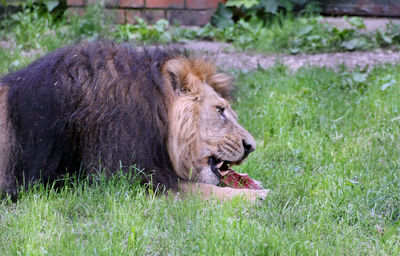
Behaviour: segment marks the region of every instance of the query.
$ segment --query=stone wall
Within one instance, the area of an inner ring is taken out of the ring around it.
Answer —
[[[347,15],[371,16],[384,17],[400,17],[400,0],[319,0],[323,7],[323,14],[332,15],[340,15],[338,16]]]

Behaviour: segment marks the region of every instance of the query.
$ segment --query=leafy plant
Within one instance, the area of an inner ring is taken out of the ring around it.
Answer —
[[[60,1],[57,1],[51,0],[49,1],[44,1],[44,3],[48,11],[48,12],[52,12],[58,5],[59,7]]]
[[[89,38],[93,39],[102,38],[107,38],[111,29],[111,25],[114,17],[113,18],[114,13],[106,13],[103,6],[100,4],[93,5],[89,5],[85,10],[83,16],[75,15],[71,15],[69,24],[68,25],[70,32],[74,38],[78,40],[84,38]]]
[[[358,17],[343,17],[353,28],[339,29],[323,21],[322,17],[315,17],[307,15],[296,18],[294,14],[296,10],[300,10],[300,13],[314,13],[319,11],[319,1],[295,0],[253,0],[249,1],[231,0],[225,5],[219,4],[217,11],[210,21],[215,26],[215,30],[210,32],[209,35],[213,35],[216,39],[230,42],[242,49],[251,49],[263,51],[278,52],[283,51],[294,54],[306,52],[309,53],[339,51],[344,51],[367,50],[374,48],[391,46],[400,44],[400,26],[393,23],[388,24],[385,31],[379,30],[373,33],[367,32],[362,18]]]
[[[351,25],[358,29],[366,29],[366,27],[362,18],[358,17],[355,16],[355,17],[348,18],[347,16],[342,17]]]
[[[324,21],[323,17],[313,16],[296,17],[289,13],[285,14],[280,13],[276,15],[268,21],[264,21],[255,16],[248,19],[240,19],[232,25],[224,25],[228,23],[220,23],[209,33],[214,39],[231,42],[240,49],[250,49],[265,52],[284,52],[293,54],[302,53],[312,53],[323,52],[344,51],[367,50],[379,47],[397,47],[400,43],[400,26],[393,23],[389,23],[385,31],[379,30],[375,32],[369,32],[365,31],[365,25],[362,19],[357,17],[347,18],[343,18],[354,27],[350,28],[339,29]]]
[[[380,45],[387,46],[394,44],[400,44],[400,24],[396,24],[391,21],[386,25],[386,29],[387,30],[383,31],[380,29],[377,30],[376,35],[376,39]]]
[[[354,93],[363,92],[367,89],[368,85],[368,66],[364,67],[366,68],[361,69],[357,67],[351,72],[349,72],[344,65],[338,75],[342,78],[341,79],[339,84],[341,89],[349,92],[350,93]]]
[[[169,30],[171,34],[172,40],[174,42],[181,42],[183,43],[192,40],[196,40],[200,39],[207,40],[212,40],[216,38],[216,31],[213,26],[209,23],[205,25],[205,26],[197,28],[191,28],[183,27],[176,25],[169,27]]]
[[[131,40],[135,42],[141,42],[146,44],[151,43],[167,43],[172,41],[172,36],[167,30],[169,24],[167,20],[163,19],[158,20],[154,25],[148,25],[142,18],[136,18],[136,24],[126,24],[117,26],[113,37],[119,41],[126,41]]]
[[[40,47],[40,41],[44,40],[43,36],[49,35],[54,28],[53,17],[48,13],[40,13],[40,7],[32,4],[28,2],[28,3],[23,5],[21,11],[16,13],[12,14],[9,20],[9,27],[18,45],[23,48],[34,48],[36,49]]]
[[[244,6],[246,8],[250,8],[259,4],[260,4],[260,0],[229,0],[226,5],[228,6],[232,6],[239,7]]]
[[[242,19],[232,26],[224,29],[218,29],[214,32],[214,36],[218,39],[227,41],[232,42],[237,46],[243,49],[247,49],[253,47],[251,46],[255,44],[259,37],[263,35],[266,31],[262,21],[256,18],[253,18],[248,21]]]
[[[212,24],[221,29],[229,27],[234,25],[233,19],[233,14],[232,10],[226,7],[222,3],[218,3],[218,7],[215,13],[211,18],[211,24]]]
[[[149,25],[142,19],[137,19],[135,24],[113,25],[113,15],[106,12],[101,4],[89,6],[82,16],[70,15],[68,21],[64,12],[61,21],[57,15],[57,10],[62,7],[64,1],[49,1],[43,0],[37,2],[29,1],[22,5],[22,10],[3,20],[2,19],[0,36],[6,40],[13,42],[21,49],[28,50],[32,49],[36,50],[48,51],[84,39],[94,40],[100,38],[114,39],[118,41],[128,41],[147,44],[158,43],[184,42],[197,39],[216,40],[230,42],[240,49],[267,52],[283,52],[292,54],[343,51],[367,50],[379,47],[388,47],[395,48],[400,46],[400,26],[393,23],[388,24],[386,30],[379,30],[373,33],[367,33],[362,19],[357,17],[344,18],[353,28],[339,29],[327,23],[320,17],[306,15],[298,17],[294,12],[287,12],[300,6],[312,8],[314,1],[296,0],[265,0],[243,1],[228,1],[227,5],[219,4],[216,14],[212,17],[211,24],[195,29],[169,25],[167,20],[161,19],[153,25]],[[306,13],[306,9],[301,10]]]
[[[142,18],[137,18],[135,24],[128,24],[118,25],[112,34],[112,37],[118,41],[129,41],[135,43],[153,44],[151,43],[164,44],[174,42],[186,42],[190,40],[201,39],[213,39],[217,37],[220,30],[215,30],[209,23],[203,27],[194,29],[190,28],[181,27],[177,25],[171,26],[166,19],[159,19],[154,25],[149,25]]]
[[[268,20],[272,17],[282,12],[284,13],[295,12],[312,14],[310,13],[319,13],[321,10],[319,1],[301,0],[230,0],[224,5],[220,3],[216,12],[211,21],[212,24],[220,28],[231,24],[235,21],[242,19],[248,20],[248,19],[256,17],[264,21]]]

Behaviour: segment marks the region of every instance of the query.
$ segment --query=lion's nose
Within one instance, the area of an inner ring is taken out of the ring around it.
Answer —
[[[255,146],[251,143],[250,143],[243,139],[242,142],[244,149],[244,158],[246,158],[249,154],[255,150]]]

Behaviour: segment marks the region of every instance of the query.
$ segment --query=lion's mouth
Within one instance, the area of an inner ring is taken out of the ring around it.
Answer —
[[[236,163],[231,162],[222,160],[215,157],[209,157],[209,164],[212,171],[216,176],[217,178],[221,180],[223,175],[222,173],[223,173],[231,169],[231,166],[235,165]]]
[[[232,166],[240,164],[242,162],[233,162],[221,160],[215,157],[209,157],[209,164],[212,171],[220,181],[220,185],[229,187],[237,189],[245,189],[262,190],[261,182],[254,180],[245,173],[238,173],[231,169]]]

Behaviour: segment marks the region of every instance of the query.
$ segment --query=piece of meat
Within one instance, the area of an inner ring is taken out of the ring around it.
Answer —
[[[263,188],[256,181],[251,178],[246,174],[238,173],[231,169],[228,169],[230,170],[220,172],[222,176],[221,181],[222,183],[229,187],[241,189],[247,189],[260,190]]]

